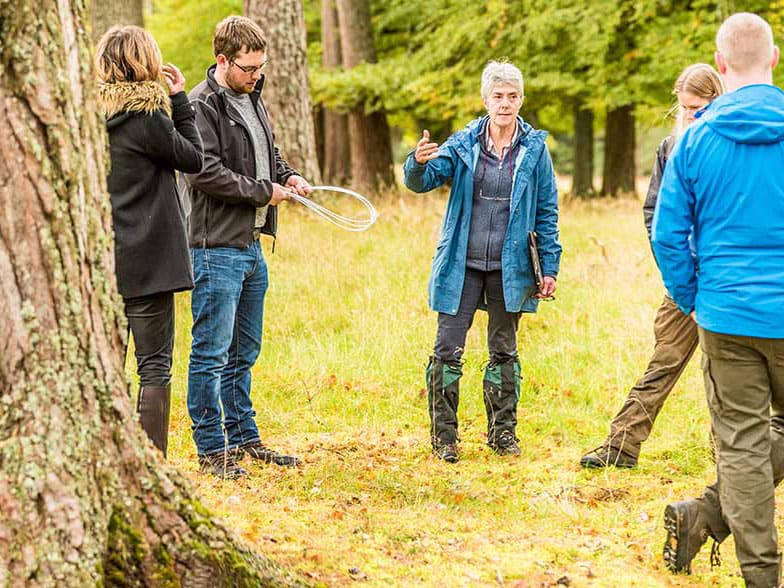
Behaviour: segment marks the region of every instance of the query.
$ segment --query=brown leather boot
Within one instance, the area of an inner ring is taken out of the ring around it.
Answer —
[[[143,428],[153,443],[163,454],[164,458],[167,458],[168,435],[168,429],[170,413],[170,407],[171,385],[165,387],[151,386],[144,386],[140,387],[137,406],[137,410],[140,416],[140,422]]]

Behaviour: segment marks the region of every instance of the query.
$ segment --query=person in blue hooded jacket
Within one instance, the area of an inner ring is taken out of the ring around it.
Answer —
[[[673,571],[686,571],[708,536],[719,542],[732,533],[745,584],[750,587],[779,587],[781,563],[774,520],[774,489],[784,476],[784,173],[784,92],[772,85],[772,70],[779,61],[770,26],[756,14],[742,13],[729,17],[718,29],[716,63],[729,92],[711,103],[698,121],[687,129],[675,147],[665,169],[652,229],[652,242],[666,288],[684,313],[694,313],[698,326],[707,398],[717,443],[718,482],[707,488],[701,498],[669,504],[665,510],[665,564]],[[688,245],[691,234],[696,260]]]
[[[498,455],[520,455],[516,434],[520,373],[516,336],[521,312],[536,312],[539,299],[554,295],[562,248],[559,242],[557,188],[550,155],[545,144],[546,132],[534,129],[519,116],[523,100],[523,78],[519,69],[511,63],[491,61],[483,71],[480,88],[487,115],[469,123],[467,127],[449,137],[441,146],[431,141],[427,130],[403,166],[406,187],[420,194],[452,182],[440,239],[434,257],[429,286],[429,305],[438,315],[438,329],[434,350],[426,372],[431,441],[435,455],[448,462],[457,462],[459,380],[462,374],[462,361],[467,333],[479,306],[487,309],[489,361],[484,374],[484,399],[487,415],[487,443]],[[528,232],[536,232],[543,280],[537,285],[532,268],[528,244]]]

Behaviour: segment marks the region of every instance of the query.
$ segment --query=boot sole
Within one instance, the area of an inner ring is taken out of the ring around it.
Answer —
[[[683,557],[679,558],[679,546],[688,553],[688,545],[683,545],[684,541],[679,539],[682,529],[689,529],[689,523],[686,512],[678,509],[673,505],[669,505],[665,508],[664,519],[664,525],[667,535],[663,550],[663,557],[665,565],[671,572],[691,574],[690,561],[683,561]]]

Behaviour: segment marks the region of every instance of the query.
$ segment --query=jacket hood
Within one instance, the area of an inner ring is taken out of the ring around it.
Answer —
[[[171,117],[171,106],[168,91],[161,83],[153,81],[145,81],[143,82],[119,82],[99,85],[98,98],[99,102],[107,119],[113,119],[109,121],[110,126],[128,117],[117,117],[116,115],[123,113],[131,114],[140,113],[150,114],[163,109]]]
[[[208,85],[213,92],[220,94],[224,92],[225,88],[219,84],[215,78],[215,72],[217,68],[217,64],[213,64],[207,68],[206,79]],[[262,74],[257,82],[251,95],[256,96],[260,95],[262,91],[266,78],[265,74]]]
[[[737,90],[721,96],[711,103],[700,118],[713,130],[720,135],[737,143],[750,144],[769,144],[784,141],[784,92],[775,86],[767,84],[756,84],[742,87]]]

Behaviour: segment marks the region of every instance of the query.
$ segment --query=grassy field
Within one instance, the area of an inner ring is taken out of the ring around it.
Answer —
[[[341,231],[292,204],[282,206],[280,234],[274,255],[265,247],[272,282],[266,303],[263,353],[254,370],[253,397],[263,442],[302,457],[305,465],[294,471],[251,465],[248,481],[221,482],[199,474],[185,406],[191,313],[187,294],[179,298],[170,458],[192,481],[205,502],[249,544],[318,585],[345,586],[360,582],[368,586],[604,586],[609,587],[738,586],[741,582],[731,540],[723,544],[724,566],[710,570],[707,545],[695,560],[693,576],[672,576],[661,563],[663,509],[668,502],[696,495],[714,476],[708,448],[708,418],[697,358],[691,363],[661,414],[636,470],[583,471],[577,463],[583,452],[599,444],[631,386],[644,369],[652,347],[652,319],[663,293],[644,233],[639,202],[628,200],[562,204],[561,233],[564,250],[556,302],[541,304],[539,314],[522,317],[519,342],[523,376],[518,429],[523,454],[519,459],[498,458],[485,445],[481,379],[485,361],[485,316],[480,312],[469,336],[460,407],[461,461],[454,466],[435,460],[429,452],[424,370],[435,336],[436,316],[427,309],[426,284],[446,196],[441,194],[391,196],[379,205],[380,219],[372,229],[359,235]]]

